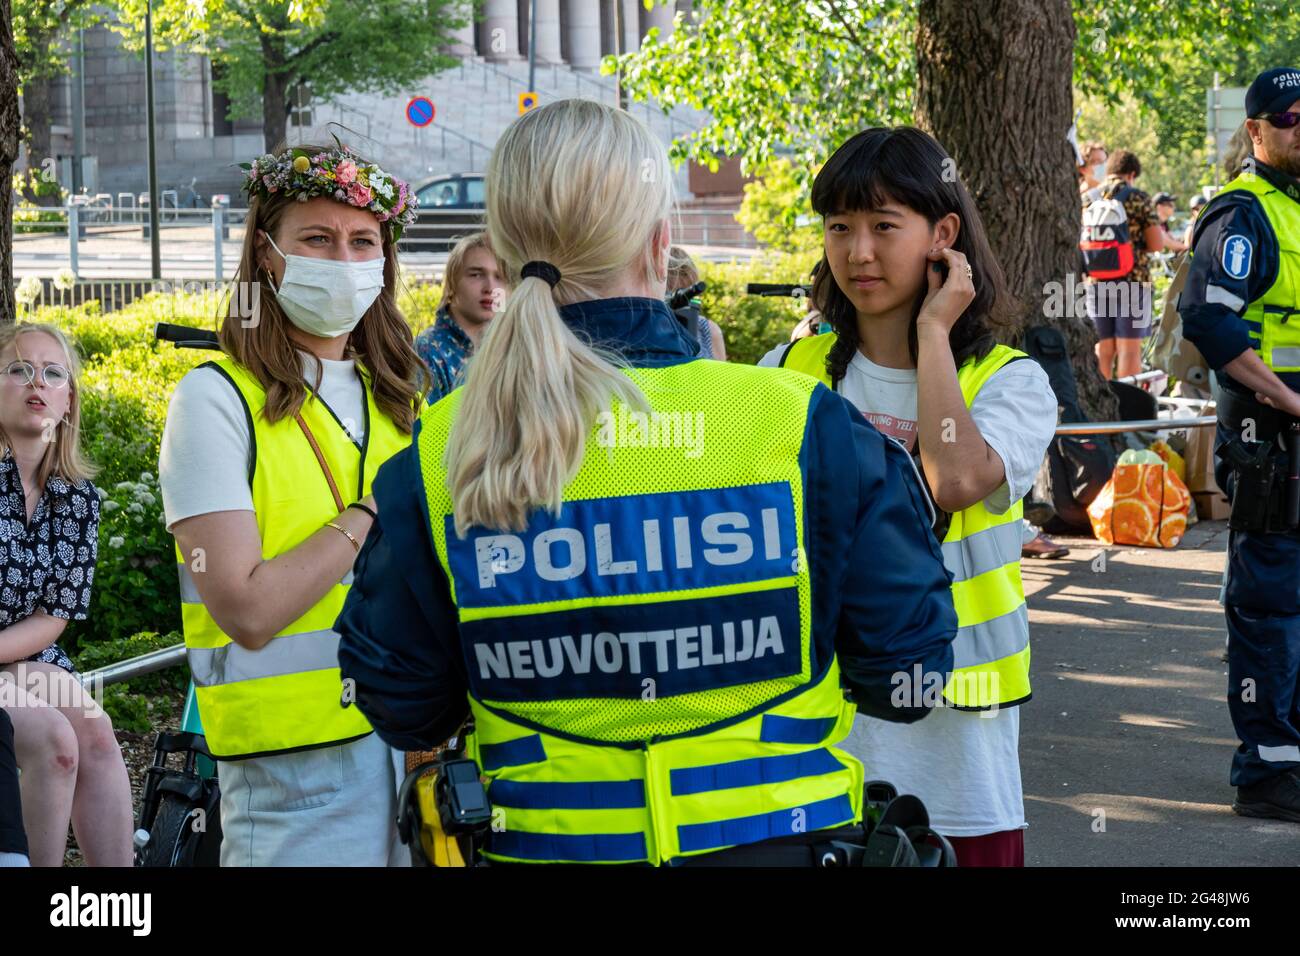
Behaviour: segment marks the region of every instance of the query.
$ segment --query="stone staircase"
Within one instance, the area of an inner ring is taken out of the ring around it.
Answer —
[[[528,89],[528,61],[488,62],[477,56],[464,58],[458,67],[436,74],[403,95],[347,95],[313,107],[313,126],[306,131],[309,137],[329,142],[329,132],[337,132],[341,139],[415,184],[444,173],[484,172],[493,143],[518,115],[518,95]],[[614,79],[576,70],[562,64],[537,64],[535,91],[544,103],[575,96],[615,105]],[[631,103],[630,112],[645,123],[665,145],[703,125],[704,114],[688,109],[676,109],[669,115],[653,104]],[[429,96],[437,109],[433,123],[422,129],[410,125],[405,116],[406,103],[415,95]],[[679,198],[689,196],[685,164],[674,173]],[[330,123],[340,124],[353,132],[340,131]],[[291,141],[298,131],[291,130]]]

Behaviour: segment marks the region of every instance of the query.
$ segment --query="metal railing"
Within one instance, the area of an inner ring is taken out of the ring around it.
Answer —
[[[13,247],[15,275],[38,277],[43,284],[32,300],[44,305],[80,303],[81,281],[149,283],[149,227],[146,208],[114,202],[107,194],[94,203],[40,208],[55,221],[35,222],[19,220],[20,211],[15,212]],[[160,227],[166,234],[162,268],[173,286],[183,275],[188,282],[203,278],[224,283],[233,273],[243,236],[247,209],[221,207],[171,210],[160,216]],[[753,250],[759,245],[727,208],[678,207],[675,211],[675,235],[680,245]],[[467,231],[479,227],[484,210],[425,207],[420,209],[418,225],[408,228],[399,249],[405,257],[403,266],[415,274],[426,273],[442,261],[423,258],[416,239],[420,233],[455,232],[465,223],[472,223]],[[438,126],[439,135],[456,138],[488,154],[490,147],[453,129]],[[50,282],[60,271],[72,273],[66,289],[52,288]],[[115,303],[123,297],[113,294]]]
[[[93,300],[98,302],[101,312],[108,313],[123,309],[150,293],[168,294],[181,292],[195,294],[211,293],[215,294],[224,293],[227,282],[218,282],[212,278],[176,278],[156,280],[150,278],[132,279],[128,278],[104,279],[88,278],[76,280],[70,287],[62,288],[49,278],[40,279],[40,288],[29,298],[20,299],[18,304],[26,310],[33,311],[43,308],[78,308]]]
[[[1193,428],[1208,427],[1217,423],[1216,416],[1201,416],[1196,418],[1174,419],[1151,419],[1097,423],[1091,422],[1059,424],[1054,433],[1059,436],[1066,435],[1116,434],[1139,431],[1166,431]]]
[[[108,686],[186,663],[186,651],[183,643],[175,645],[79,674],[79,678],[83,686]]]
[[[468,144],[469,148],[469,172],[477,171],[478,167],[474,159],[474,149],[479,149],[485,158],[491,154],[492,147],[441,123],[431,121],[429,125],[439,131],[441,139],[441,156],[444,160],[446,156],[446,138],[448,134]]]

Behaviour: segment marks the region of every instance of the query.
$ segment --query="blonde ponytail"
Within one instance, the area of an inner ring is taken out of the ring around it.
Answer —
[[[558,305],[597,298],[635,269],[652,280],[654,266],[649,246],[672,208],[671,172],[663,146],[635,118],[592,101],[566,99],[526,113],[506,131],[490,159],[486,181],[488,231],[491,243],[514,286],[505,308],[488,326],[470,365],[445,457],[457,533],[463,536],[470,526],[522,531],[532,510],[540,507],[558,513],[564,489],[582,464],[588,437],[599,415],[615,399],[639,409],[648,407],[643,393],[619,368],[619,358],[600,352],[574,334],[560,316]],[[562,275],[555,289],[539,277],[520,278],[521,267],[532,259],[551,262]]]

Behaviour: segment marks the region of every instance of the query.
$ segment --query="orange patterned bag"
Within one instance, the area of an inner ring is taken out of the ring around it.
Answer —
[[[1120,458],[1110,479],[1087,509],[1095,536],[1105,544],[1114,544],[1169,548],[1175,547],[1185,534],[1191,498],[1187,487],[1174,471],[1156,453],[1149,451],[1126,451]]]

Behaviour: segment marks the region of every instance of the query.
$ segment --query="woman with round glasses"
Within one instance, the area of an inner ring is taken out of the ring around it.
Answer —
[[[90,479],[95,471],[79,451],[80,403],[75,352],[57,328],[42,323],[0,327],[0,571],[0,702],[14,723],[16,753],[31,863],[55,867],[63,863],[69,819],[88,865],[131,866],[132,813],[130,783],[110,719],[83,688],[58,640],[68,621],[87,617],[97,553],[99,496]]]

